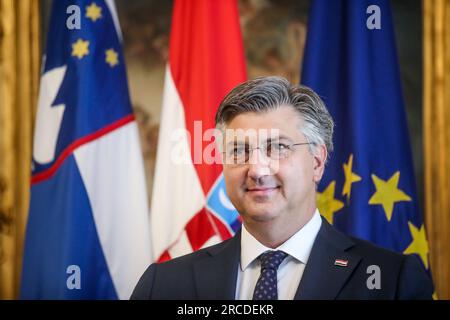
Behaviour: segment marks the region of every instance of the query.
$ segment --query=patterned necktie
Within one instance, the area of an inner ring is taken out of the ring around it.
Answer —
[[[253,296],[253,300],[278,300],[277,281],[277,270],[282,261],[286,258],[287,254],[282,251],[267,251],[262,254],[258,258],[261,263],[261,273],[256,284]]]

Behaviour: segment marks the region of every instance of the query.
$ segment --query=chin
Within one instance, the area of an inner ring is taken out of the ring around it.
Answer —
[[[277,216],[278,218],[278,210],[270,210],[269,208],[265,207],[263,208],[253,208],[249,210],[245,211],[248,213],[245,215],[253,221],[258,222],[268,222],[274,220]]]

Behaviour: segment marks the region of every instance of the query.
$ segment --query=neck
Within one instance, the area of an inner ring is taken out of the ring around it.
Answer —
[[[257,221],[253,219],[243,219],[244,225],[248,232],[263,245],[269,248],[274,249],[280,246],[306,225],[312,218],[317,208],[314,207],[303,214],[299,216],[298,213],[293,220],[288,222],[284,221],[280,221],[280,219],[275,219],[267,221]]]

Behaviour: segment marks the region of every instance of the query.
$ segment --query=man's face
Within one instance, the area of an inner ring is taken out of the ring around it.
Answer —
[[[312,155],[308,145],[293,146],[288,157],[275,160],[268,157],[260,149],[256,149],[249,153],[249,158],[246,163],[236,164],[224,162],[224,175],[228,197],[241,215],[245,223],[269,223],[275,220],[281,223],[289,223],[300,220],[303,215],[311,215],[315,209],[316,193],[316,184],[322,177],[326,155],[326,148],[318,145],[316,154]],[[226,129],[262,132],[278,132],[278,138],[270,135],[259,135],[255,138],[238,136],[227,136],[224,141],[225,150],[237,145],[246,145],[253,149],[272,141],[286,145],[309,142],[301,132],[302,119],[292,106],[281,106],[275,110],[261,113],[248,112],[237,116],[227,125]]]

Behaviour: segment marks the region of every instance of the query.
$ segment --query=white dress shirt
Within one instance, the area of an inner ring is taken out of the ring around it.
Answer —
[[[276,249],[272,249],[265,246],[253,237],[242,224],[241,237],[241,251],[240,266],[238,269],[238,273],[235,297],[238,300],[252,300],[256,284],[261,272],[261,267],[258,256],[268,250],[280,250],[288,254],[288,255],[280,265],[278,269],[277,276],[278,300],[292,300],[295,295],[301,279],[314,242],[322,223],[319,211],[316,208],[316,211],[311,219],[295,234]]]

